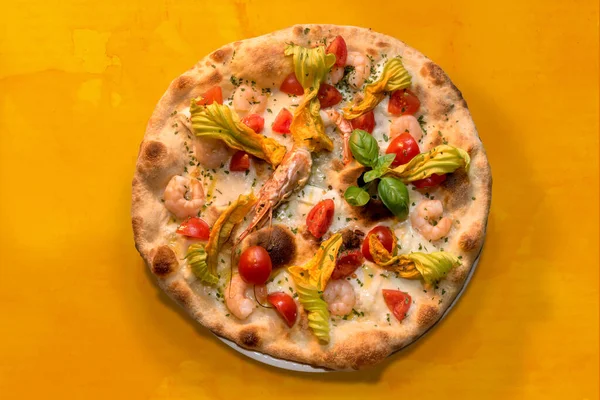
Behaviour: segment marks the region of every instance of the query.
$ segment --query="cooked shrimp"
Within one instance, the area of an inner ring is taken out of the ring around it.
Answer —
[[[393,121],[390,127],[390,135],[392,139],[401,134],[407,131],[418,142],[422,137],[423,132],[417,118],[411,115],[402,115]]]
[[[411,215],[411,220],[412,226],[422,234],[427,240],[437,240],[447,235],[450,230],[453,221],[447,217],[442,217],[443,213],[443,207],[441,201],[437,200],[426,200],[421,202],[420,202],[415,211]]]
[[[198,138],[194,143],[195,156],[202,166],[209,169],[220,167],[226,163],[230,156],[230,149],[222,140],[207,138]]]
[[[347,59],[347,65],[350,65],[354,67],[354,70],[349,74],[348,78],[348,82],[354,87],[358,89],[362,86],[365,80],[370,74],[370,62],[363,54],[356,52],[348,52]]]
[[[205,202],[205,197],[202,185],[199,181],[193,178],[186,178],[179,175],[175,175],[170,180],[163,194],[164,202],[166,208],[177,217],[182,219],[188,217],[197,215],[200,209]]]
[[[350,136],[353,130],[351,123],[347,120],[338,112],[332,109],[326,109],[325,112],[330,120],[335,123],[339,130],[342,135],[343,141],[343,158],[344,164],[348,164],[353,159],[351,151],[349,146],[349,142]]]
[[[323,293],[323,298],[328,305],[329,312],[334,315],[346,315],[350,313],[356,302],[356,298],[354,290],[351,284],[343,278],[338,280],[331,280],[327,285]]]
[[[260,223],[267,214],[272,215],[272,210],[287,199],[293,192],[301,189],[306,183],[310,175],[312,164],[312,160],[310,152],[303,148],[294,146],[285,156],[281,163],[260,190],[258,194],[258,200],[254,209],[254,216],[250,224],[238,239],[238,243],[245,238],[252,229]]]
[[[342,78],[343,78],[344,74],[345,67],[341,66],[333,66],[330,71],[329,78],[330,83],[333,85],[337,84]]]
[[[233,106],[236,111],[243,113],[255,113],[259,114],[265,111],[267,104],[267,97],[254,87],[246,84],[241,84],[236,90],[233,96]]]
[[[233,315],[242,320],[248,317],[254,310],[256,306],[255,301],[247,296],[252,290],[252,286],[244,281],[238,273],[237,273],[232,276],[231,280],[225,289],[225,302],[227,307]]]

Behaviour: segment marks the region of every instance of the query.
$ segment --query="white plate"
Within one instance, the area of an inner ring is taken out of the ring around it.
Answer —
[[[259,352],[245,349],[230,340],[220,337],[217,338],[235,350],[250,358],[268,365],[288,370],[303,372],[315,373],[332,372],[331,370],[304,364],[276,358]],[[479,261],[483,247],[475,260],[462,288],[449,307],[445,311],[441,317],[430,328],[408,345],[398,351],[400,351],[404,349],[417,341],[430,330],[446,317],[446,316],[454,306],[465,290],[472,276]],[[397,352],[390,355],[396,354]]]

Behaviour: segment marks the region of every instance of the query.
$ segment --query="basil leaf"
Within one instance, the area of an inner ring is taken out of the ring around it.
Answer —
[[[365,173],[363,179],[366,183],[371,181],[382,176],[387,172],[388,168],[394,160],[396,155],[394,154],[388,154],[379,157],[376,162],[372,170]]]
[[[364,189],[354,186],[349,186],[344,193],[344,197],[349,204],[353,206],[363,206],[369,202],[370,198],[369,194]]]
[[[362,165],[372,167],[376,164],[379,151],[379,147],[377,142],[368,132],[356,129],[352,133],[349,140],[350,148],[355,159]]]
[[[383,177],[379,183],[378,188],[378,195],[386,207],[398,218],[402,220],[408,216],[409,208],[409,196],[408,191],[403,182],[398,179],[390,177]]]

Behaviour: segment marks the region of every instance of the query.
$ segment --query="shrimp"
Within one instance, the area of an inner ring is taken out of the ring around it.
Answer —
[[[281,163],[260,190],[258,194],[258,200],[254,210],[254,216],[250,224],[238,239],[238,243],[245,238],[252,229],[260,223],[267,214],[272,215],[272,210],[281,203],[287,200],[292,193],[302,188],[307,182],[310,175],[312,164],[312,160],[310,152],[303,148],[294,146],[285,156]]]
[[[344,164],[348,164],[353,159],[349,144],[350,136],[353,130],[351,123],[347,120],[338,112],[332,109],[324,110],[330,120],[335,123],[339,130],[342,135],[343,141],[343,158]]]
[[[348,52],[347,59],[347,64],[353,66],[354,70],[350,74],[348,77],[348,81],[354,88],[358,89],[362,86],[365,80],[370,74],[370,61],[362,54],[358,52]]]
[[[333,66],[330,71],[329,78],[330,83],[333,85],[337,84],[343,77],[344,75],[345,68],[342,66]]]
[[[221,167],[229,158],[230,154],[229,148],[221,139],[202,138],[195,141],[194,144],[195,156],[202,166],[209,169]]]
[[[163,195],[165,207],[177,217],[182,219],[188,217],[197,215],[201,208],[205,202],[205,197],[202,185],[199,181],[193,178],[186,178],[179,175],[174,175],[167,185]]]
[[[452,220],[447,217],[442,217],[443,211],[443,207],[441,201],[437,200],[426,200],[419,203],[414,213],[411,214],[411,220],[412,226],[422,234],[427,240],[437,240],[447,235],[452,226]]]
[[[329,311],[334,315],[346,315],[350,313],[356,302],[356,296],[352,285],[344,279],[337,280],[331,280],[327,285],[323,293],[323,298],[328,304]]]
[[[246,84],[241,84],[236,90],[233,96],[233,106],[236,111],[250,114],[255,113],[260,114],[265,111],[267,104],[267,97],[254,87]]]
[[[417,119],[412,115],[402,115],[393,122],[390,126],[390,135],[392,139],[407,131],[417,142],[421,139],[423,134],[421,127]]]
[[[232,277],[225,290],[225,302],[227,307],[233,315],[242,320],[248,317],[254,310],[256,306],[254,300],[248,297],[248,292],[252,290],[252,286],[244,281],[241,277],[239,273],[235,273]]]

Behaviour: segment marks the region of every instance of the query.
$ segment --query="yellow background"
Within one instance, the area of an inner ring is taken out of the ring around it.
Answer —
[[[313,1],[302,7],[296,3],[234,0],[192,1],[105,0],[25,1],[3,2],[0,28],[0,398],[165,399],[363,398],[388,395],[397,398],[598,399],[598,4],[594,1],[406,1]],[[149,115],[170,81],[218,46],[302,22],[325,22],[366,26],[402,39],[439,63],[463,92],[487,150],[494,177],[493,202],[484,254],[470,287],[447,319],[416,345],[379,366],[360,373],[335,373],[317,376],[282,371],[253,362],[232,351],[194,323],[159,292],[134,249],[129,218],[130,186],[136,155]]]

